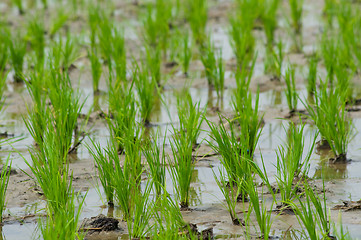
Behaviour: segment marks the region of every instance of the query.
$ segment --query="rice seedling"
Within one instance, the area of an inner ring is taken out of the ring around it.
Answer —
[[[309,167],[309,162],[315,143],[316,137],[314,138],[310,149],[307,153],[306,157],[303,157],[304,147],[304,137],[303,139],[305,125],[303,124],[297,128],[294,123],[290,122],[289,127],[288,143],[284,146],[278,147],[277,158],[277,170],[276,179],[280,190],[281,198],[281,204],[280,206],[281,210],[285,209],[289,206],[289,202],[293,201],[297,194],[298,188],[301,183],[303,178],[307,175]]]
[[[237,17],[231,17],[229,21],[231,25],[229,30],[230,40],[230,44],[236,57],[238,67],[241,69],[243,68],[243,64],[246,68],[252,60],[254,56],[255,41],[254,37],[252,33],[252,26],[254,26],[250,24],[246,26],[242,20]]]
[[[149,125],[150,121],[150,117],[155,104],[156,99],[157,95],[156,86],[157,83],[155,79],[149,77],[148,72],[136,66],[134,71],[133,74],[133,81],[135,82],[135,86],[138,94],[140,111],[143,122],[146,126]]]
[[[336,37],[328,37],[327,33],[324,33],[321,40],[321,52],[327,72],[327,79],[328,77],[330,85],[332,86],[334,82],[334,73],[337,62],[337,54],[338,56],[337,50],[339,45],[335,38]]]
[[[186,32],[183,37],[182,42],[182,46],[180,56],[181,61],[183,70],[183,72],[187,77],[188,73],[189,67],[192,57],[192,47],[188,32]]]
[[[277,52],[272,48],[268,48],[266,49],[265,66],[265,72],[268,72],[274,75],[274,78],[279,81],[282,75],[282,68],[284,57],[283,42],[280,40],[277,45]]]
[[[252,175],[252,171],[251,166],[249,159],[249,154],[247,142],[245,144],[240,138],[240,141],[238,140],[234,129],[231,121],[227,119],[226,120],[230,128],[229,134],[226,129],[224,123],[217,126],[213,123],[206,121],[210,129],[210,137],[212,141],[208,141],[209,144],[215,152],[219,153],[221,157],[220,160],[225,169],[227,173],[229,184],[232,187],[237,187],[239,192],[237,196],[237,200],[240,201],[245,200],[247,196],[244,185],[249,179]],[[218,182],[222,183],[222,177]]]
[[[305,184],[305,194],[304,192],[305,201],[303,202],[299,196],[298,198],[299,206],[293,203],[290,204],[295,212],[298,220],[300,224],[304,227],[307,232],[310,239],[334,239],[334,236],[331,235],[331,220],[327,210],[325,194],[323,194],[323,199],[307,184]]]
[[[133,91],[134,81],[129,87],[123,86],[118,82],[113,86],[109,86],[109,92],[108,90],[109,98],[109,114],[111,114],[112,118],[108,117],[107,121],[111,136],[117,143],[116,143],[119,153],[123,153],[124,149],[124,142],[127,136],[128,131],[131,132],[135,121],[136,111],[135,104],[136,104]]]
[[[62,47],[62,55],[63,57],[62,66],[65,71],[67,71],[73,62],[79,58],[79,51],[80,51],[77,38],[69,34],[67,34],[66,40],[64,45]]]
[[[23,38],[21,34],[18,32],[16,36],[14,35],[10,38],[9,39],[10,59],[15,72],[14,79],[14,81],[19,83],[23,81],[23,71],[24,59],[26,52],[26,42]]]
[[[9,180],[10,176],[11,169],[12,165],[12,161],[10,161],[10,155],[9,155],[4,163],[1,171],[0,180],[0,221],[2,224],[3,220],[3,214],[6,207],[6,193]]]
[[[264,3],[264,10],[262,13],[261,17],[264,28],[265,33],[267,40],[267,45],[272,48],[274,40],[274,34],[278,24],[277,23],[277,12],[279,4],[279,0],[266,0]]]
[[[120,164],[120,160],[115,147],[114,146],[110,152],[110,157],[113,159],[115,167],[114,176],[115,196],[118,204],[123,214],[123,219],[127,221],[127,222],[131,221],[132,214],[133,200],[137,191],[139,191],[140,184],[140,180],[142,169],[140,161],[140,143],[139,139],[133,139],[133,137],[128,137],[125,143],[126,151],[126,155],[123,167],[123,169]],[[137,157],[133,159],[132,157]],[[132,149],[135,147],[136,149]]]
[[[250,212],[254,212],[255,214],[259,229],[261,234],[260,238],[267,240],[268,239],[272,239],[272,236],[270,236],[271,230],[272,225],[273,221],[271,217],[272,215],[272,210],[274,202],[272,201],[270,207],[267,207],[265,201],[263,194],[263,188],[262,191],[261,195],[262,197],[260,201],[260,199],[258,191],[253,180],[253,178],[250,178],[244,185],[248,194],[250,203],[248,211]]]
[[[195,161],[193,161],[192,154],[192,144],[189,139],[185,131],[181,131],[177,132],[173,126],[174,135],[172,136],[171,145],[173,155],[173,159],[169,157],[169,171],[171,175],[173,182],[174,190],[175,188],[176,197],[180,203],[181,209],[186,209],[189,207],[190,195],[190,186],[193,173],[195,165]]]
[[[92,48],[93,52],[96,47],[96,40],[98,32],[98,23],[101,22],[101,17],[100,15],[102,12],[99,7],[99,5],[95,6],[94,4],[89,4],[89,6],[87,10],[88,14],[87,18],[89,27],[90,29],[90,40],[91,50]]]
[[[259,101],[259,90],[255,97],[255,103],[253,108],[252,104],[252,93],[248,91],[249,92],[244,92],[244,89],[240,88],[240,89],[237,88],[234,93],[232,97],[232,102],[233,108],[236,114],[236,120],[240,127],[240,140],[244,145],[244,149],[246,149],[248,155],[252,158],[261,132],[262,115],[261,117],[258,111]]]
[[[160,49],[159,47],[153,48],[146,47],[146,60],[148,71],[150,74],[152,79],[156,82],[157,86],[161,86],[161,56]]]
[[[219,176],[218,178],[214,171],[213,170],[213,174],[217,184],[221,191],[225,199],[226,203],[227,204],[224,204],[228,211],[231,217],[232,223],[235,225],[239,225],[243,224],[241,220],[237,215],[236,204],[237,206],[238,196],[240,195],[241,191],[241,182],[237,183],[235,183],[231,182],[232,176],[228,176],[228,178],[227,179],[226,174],[223,170],[219,169]]]
[[[12,0],[12,2],[18,9],[20,15],[22,15],[26,12],[24,12],[23,4],[23,0]]]
[[[182,91],[180,95],[177,96],[177,105],[178,115],[180,127],[179,132],[185,135],[187,143],[191,145],[191,147],[197,145],[197,140],[199,136],[201,129],[201,125],[204,119],[206,112],[206,107],[202,112],[200,106],[200,102],[194,104],[191,95],[187,92]]]
[[[106,150],[101,148],[99,144],[100,143],[95,143],[92,139],[92,149],[88,144],[87,147],[96,162],[99,175],[99,179],[104,190],[108,203],[109,207],[114,205],[114,188],[115,188],[113,179],[114,175],[114,163],[110,157],[109,156],[109,152],[112,148],[111,146]]]
[[[5,37],[2,38],[0,38],[0,75],[4,75],[4,72],[8,62],[9,58],[9,49],[8,51],[9,45],[8,47],[9,42],[7,38]],[[5,36],[5,31],[1,31],[0,33],[4,35]]]
[[[27,38],[29,38],[32,48],[35,52],[36,56],[38,62],[41,63],[44,61],[44,51],[46,43],[45,40],[45,35],[44,37],[45,30],[44,21],[38,16],[35,17],[29,21],[28,27]]]
[[[93,86],[93,90],[94,94],[99,93],[99,84],[100,78],[102,74],[102,65],[98,56],[96,52],[94,51],[88,51],[88,54],[91,65],[92,80]]]
[[[317,62],[318,64],[317,56],[312,56],[309,62],[309,71],[307,77],[307,87],[308,93],[313,95],[315,93],[316,89],[317,71]]]
[[[324,8],[323,9],[323,14],[326,16],[326,20],[328,24],[328,27],[332,28],[333,26],[333,20],[337,12],[337,5],[338,5],[336,0],[325,0]]]
[[[60,72],[56,70],[52,70],[50,75],[50,79],[48,83],[48,94],[50,101],[52,105],[52,111],[53,119],[58,137],[58,139],[62,147],[62,156],[67,156],[69,150],[72,146],[72,140],[74,135],[73,148],[80,144],[76,141],[77,139],[77,131],[78,126],[77,119],[79,115],[84,103],[80,102],[79,92],[75,92],[71,87],[70,79],[68,75]]]
[[[187,9],[188,9],[186,17],[190,25],[192,32],[193,38],[197,44],[201,45],[199,46],[204,46],[206,39],[206,35],[205,30],[207,22],[208,16],[208,0],[195,0],[189,1],[191,0],[187,1]]]
[[[347,228],[345,229],[342,223],[342,216],[340,212],[338,216],[338,221],[337,225],[335,224],[334,223],[333,229],[334,229],[333,231],[336,238],[342,240],[350,240],[353,238],[350,235],[349,230],[348,232]]]
[[[150,221],[153,215],[153,209],[151,199],[151,184],[148,180],[145,187],[142,193],[141,190],[135,190],[134,195],[132,199],[132,215],[131,219],[127,223],[128,231],[132,238],[136,238],[143,239],[151,231],[152,225]]]
[[[112,56],[114,63],[115,66],[116,80],[126,82],[126,66],[127,68],[126,51],[125,45],[124,34],[120,31],[115,29],[113,32],[113,36],[112,40],[113,48]]]
[[[317,127],[321,135],[322,141],[327,141],[331,149],[335,156],[334,162],[346,162],[346,157],[347,147],[352,137],[353,128],[351,119],[347,115],[345,108],[345,95],[342,89],[336,88],[327,89],[327,81],[321,83],[321,86],[315,97],[315,103],[314,105],[310,103],[304,104],[311,118]]]
[[[296,34],[300,34],[301,32],[302,26],[302,22],[303,4],[303,0],[291,0],[289,1],[291,12],[291,17],[292,27],[293,27]]]
[[[64,7],[61,7],[57,9],[56,14],[52,19],[51,22],[49,29],[50,38],[51,37],[53,37],[66,23],[69,19],[70,17],[70,13],[65,10]]]
[[[287,100],[288,107],[291,114],[296,112],[297,108],[298,96],[296,88],[295,77],[295,70],[292,66],[288,68],[285,74],[285,78],[286,88],[285,93]]]
[[[146,159],[148,164],[153,186],[154,186],[157,196],[160,196],[163,192],[165,188],[166,170],[165,159],[166,157],[164,148],[165,144],[166,137],[164,137],[163,144],[158,143],[160,136],[158,130],[157,132],[145,146],[142,151]]]

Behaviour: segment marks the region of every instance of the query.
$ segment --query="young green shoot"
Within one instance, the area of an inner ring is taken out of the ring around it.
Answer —
[[[307,89],[309,94],[314,95],[314,94],[316,90],[317,72],[317,65],[318,61],[316,56],[312,56],[309,62],[309,71],[307,77]]]
[[[94,94],[99,93],[99,83],[102,73],[102,65],[98,56],[95,51],[89,51],[88,54],[90,60],[91,66],[92,80],[93,86],[93,90]]]
[[[291,114],[295,113],[297,109],[298,96],[296,88],[295,77],[295,71],[294,67],[290,66],[286,71],[284,79],[285,79],[286,87],[285,93],[286,95],[288,107]]]
[[[290,7],[291,13],[291,17],[292,27],[293,27],[296,34],[300,34],[302,29],[302,21],[303,5],[303,1],[305,0],[289,0]]]
[[[264,3],[265,5],[263,13],[261,16],[262,21],[264,28],[265,33],[267,40],[267,46],[271,48],[273,47],[275,31],[277,27],[277,12],[280,0],[266,0]]]
[[[10,57],[12,65],[15,71],[14,80],[18,83],[23,81],[23,71],[24,59],[26,52],[26,43],[20,33],[16,34],[18,35],[12,35],[12,36],[9,40]]]
[[[9,181],[11,169],[12,161],[10,161],[10,155],[9,155],[4,163],[1,171],[0,180],[0,221],[2,224],[3,220],[3,214],[6,207],[6,193]]]

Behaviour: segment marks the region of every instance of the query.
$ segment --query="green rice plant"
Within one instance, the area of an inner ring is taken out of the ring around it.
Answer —
[[[6,86],[6,81],[8,74],[8,72],[1,73],[0,71],[0,113],[4,110],[5,100],[6,100],[6,96],[4,96],[5,91],[7,84]]]
[[[291,17],[292,27],[293,27],[296,34],[300,34],[301,32],[302,26],[302,22],[303,4],[303,0],[289,0],[290,7],[291,11]]]
[[[281,211],[285,208],[289,207],[288,203],[293,201],[297,194],[298,189],[303,179],[307,175],[309,167],[309,161],[315,144],[316,136],[313,140],[311,148],[303,159],[304,145],[304,137],[303,139],[305,125],[303,124],[297,128],[294,123],[290,122],[289,124],[288,143],[284,146],[279,146],[277,154],[277,163],[276,167],[277,169],[276,178],[278,186],[280,190],[281,198]]]
[[[126,50],[125,46],[124,33],[123,33],[119,30],[114,29],[113,32],[112,44],[113,46],[112,58],[114,62],[115,68],[116,77],[117,81],[121,81],[126,82],[126,69],[127,65],[126,56]]]
[[[109,206],[114,206],[114,188],[115,188],[113,179],[114,175],[114,163],[108,154],[112,147],[111,146],[106,150],[101,148],[99,143],[96,143],[92,140],[91,139],[92,145],[92,149],[88,144],[87,147],[89,151],[93,157],[97,166],[98,171],[99,175],[99,179],[104,190],[108,203]]]
[[[179,55],[181,60],[183,72],[187,77],[188,73],[189,67],[192,57],[192,47],[188,32],[187,32],[183,35],[181,49],[182,49],[180,54]]]
[[[216,152],[221,156],[220,160],[227,173],[229,184],[231,186],[239,188],[236,192],[240,191],[237,197],[237,200],[245,200],[247,196],[247,192],[245,190],[244,184],[248,181],[252,174],[252,167],[249,160],[249,152],[247,143],[243,143],[242,139],[238,140],[234,129],[231,120],[225,119],[230,128],[230,132],[228,133],[223,123],[218,126],[206,120],[208,125],[210,129],[210,135],[211,141],[208,141],[209,144],[215,152]],[[219,115],[220,121],[222,120]],[[218,181],[221,183],[223,181]]]
[[[187,14],[186,18],[190,25],[192,32],[193,38],[197,44],[201,45],[199,46],[204,46],[206,39],[206,27],[208,16],[208,0],[188,0],[187,3]]]
[[[133,238],[143,239],[151,231],[152,225],[149,223],[153,215],[153,209],[151,199],[151,194],[152,184],[147,180],[145,188],[142,193],[141,190],[135,190],[134,196],[132,199],[132,215],[131,219],[127,223],[128,229],[129,234]]]
[[[311,240],[312,239],[334,239],[334,236],[331,235],[331,225],[332,223],[326,206],[325,189],[323,192],[323,199],[309,186],[307,182],[305,185],[305,194],[304,192],[305,201],[303,202],[299,196],[298,198],[299,206],[297,206],[293,203],[291,203],[292,207],[296,214],[297,218],[299,222],[306,230]]]
[[[156,204],[154,204],[154,217],[155,223],[151,235],[153,239],[161,240],[162,239],[180,239],[184,240],[189,239],[198,239],[197,234],[190,230],[190,225],[185,222],[179,208],[168,193],[164,192],[157,200]]]
[[[46,43],[45,40],[45,28],[43,19],[40,18],[42,17],[36,16],[34,18],[29,21],[27,29],[27,37],[30,41],[32,49],[35,51],[36,56],[37,60],[39,63],[43,63],[44,59],[44,52]]]
[[[88,54],[91,65],[92,80],[93,86],[93,90],[94,94],[99,93],[99,83],[102,73],[102,65],[98,56],[96,52],[94,51],[88,51]]]
[[[304,202],[299,198],[298,197],[299,206],[294,203],[295,202],[290,202],[288,203],[292,208],[296,215],[298,221],[300,225],[304,228],[308,235],[304,237],[306,237],[310,239],[317,240],[321,239],[318,234],[317,231],[317,220],[313,210],[312,203],[310,200],[308,195],[305,195],[306,198]]]
[[[286,88],[285,93],[287,100],[287,102],[290,113],[295,113],[297,109],[298,96],[296,88],[295,77],[295,71],[294,67],[291,66],[286,70],[285,77]]]
[[[87,19],[90,30],[90,42],[91,48],[94,52],[94,50],[96,46],[96,41],[98,33],[98,23],[101,22],[101,15],[102,11],[99,6],[100,5],[90,4],[87,10],[88,15],[87,18]]]
[[[233,184],[231,180],[233,176],[228,176],[228,178],[226,177],[227,173],[224,173],[224,171],[218,168],[219,172],[219,178],[212,169],[213,173],[213,174],[217,184],[221,191],[225,199],[226,203],[227,204],[224,204],[228,211],[231,217],[232,223],[235,225],[240,225],[241,221],[239,217],[237,216],[237,212],[236,207],[239,194],[240,196],[241,190],[241,183],[242,182]]]
[[[170,27],[172,15],[172,4],[170,1],[160,0],[156,0],[155,7],[148,5],[147,13],[146,18],[143,22],[144,34],[144,38],[148,46],[155,48],[159,46],[163,51],[165,57],[168,46],[168,41],[170,34]]]
[[[250,92],[245,93],[243,89],[236,89],[232,97],[232,102],[233,108],[236,114],[236,120],[240,127],[240,139],[245,146],[244,147],[247,151],[250,158],[252,158],[261,132],[262,115],[261,117],[258,111],[259,101],[259,89],[257,92],[255,99],[255,104],[253,108],[252,104],[252,93]]]
[[[150,117],[154,107],[157,95],[156,82],[154,78],[150,78],[147,71],[140,69],[137,65],[133,73],[133,78],[138,95],[139,100],[139,104],[141,116],[145,125],[149,125],[150,121]]]
[[[271,230],[272,225],[273,221],[271,217],[272,215],[272,211],[271,211],[273,207],[274,201],[272,201],[271,206],[267,208],[263,194],[263,188],[262,190],[261,197],[262,195],[261,200],[256,186],[253,180],[253,178],[250,178],[244,185],[247,187],[245,191],[247,191],[249,198],[249,212],[254,212],[259,229],[261,234],[260,238],[267,240],[268,239],[272,239],[272,236],[270,236]]]
[[[3,214],[6,207],[6,193],[9,180],[10,176],[11,169],[12,165],[12,161],[10,161],[10,155],[9,155],[3,165],[3,166],[0,177],[0,220],[1,224],[3,221]]]
[[[8,37],[1,37],[0,40],[0,75],[4,75],[5,69],[7,65],[9,58],[9,49],[8,51],[9,46],[9,42],[7,38]],[[3,35],[6,36],[5,31],[0,31],[1,34],[5,34]]]
[[[242,70],[243,66],[247,67],[252,60],[254,56],[255,41],[254,37],[252,33],[252,26],[254,26],[250,24],[246,24],[238,17],[231,17],[229,20],[231,25],[229,30],[230,40],[230,44],[236,57],[238,67]]]
[[[325,32],[322,37],[321,40],[321,55],[323,59],[327,72],[327,77],[329,80],[329,82],[332,86],[334,82],[335,66],[336,68],[338,57],[337,59],[339,43],[335,38],[336,37],[329,37],[327,33]]]
[[[146,65],[153,81],[155,81],[158,86],[161,86],[161,56],[160,49],[159,47],[153,48],[146,47]]]
[[[76,92],[72,89],[70,79],[66,73],[62,73],[58,70],[52,69],[50,74],[50,78],[48,82],[48,94],[52,107],[51,112],[58,137],[59,144],[62,146],[62,155],[65,159],[70,149],[76,149],[76,147],[79,143],[77,137],[78,122],[77,121],[79,115],[84,104],[80,100],[80,96],[78,91]]]
[[[333,231],[337,239],[344,240],[350,240],[353,238],[350,235],[349,230],[348,232],[347,228],[345,229],[342,223],[342,216],[340,212],[338,216],[338,221],[337,225],[335,224],[334,223],[333,229],[334,229]]]
[[[55,214],[48,211],[48,215],[45,220],[39,219],[37,224],[40,225],[40,230],[42,239],[46,240],[57,239],[78,239],[80,240],[85,238],[85,233],[80,233],[78,227],[78,223],[80,219],[82,208],[84,204],[85,197],[80,201],[78,206],[76,208],[74,202],[78,195],[75,194],[74,190],[71,190],[69,200],[66,206],[59,212]]]
[[[127,136],[127,132],[130,131],[131,132],[134,126],[136,111],[135,105],[136,103],[134,96],[133,90],[134,82],[129,86],[124,86],[119,82],[109,87],[108,93],[109,103],[109,113],[112,117],[112,120],[109,116],[107,119],[108,127],[110,131],[111,137],[114,141],[115,139],[119,154],[124,152],[124,142]]]
[[[282,68],[284,57],[283,46],[283,42],[280,40],[277,45],[277,51],[276,51],[272,48],[268,48],[266,49],[266,53],[264,67],[265,72],[267,72],[273,74],[276,80],[280,80],[280,79],[282,75]]]
[[[308,93],[313,95],[314,94],[316,90],[317,72],[317,62],[318,64],[317,56],[312,56],[309,62],[309,69],[307,77],[307,87]]]
[[[171,140],[171,147],[173,155],[172,159],[169,156],[169,171],[172,178],[174,189],[175,189],[176,197],[180,203],[181,209],[186,209],[189,207],[190,195],[190,186],[193,173],[194,172],[195,162],[192,157],[192,144],[189,140],[188,134],[184,131],[178,131],[173,127],[174,134]]]
[[[70,17],[70,13],[65,10],[64,7],[60,6],[62,7],[57,8],[57,10],[54,17],[51,19],[51,23],[49,29],[50,38],[51,37],[53,37],[66,23],[69,19]]]
[[[141,158],[141,130],[138,126],[137,130],[129,129],[128,130],[124,144],[125,157],[123,167],[121,166],[116,144],[117,142],[113,140],[113,143],[108,151],[108,155],[114,163],[114,174],[113,180],[115,188],[114,191],[117,202],[123,214],[123,219],[128,222],[132,220],[133,208],[133,200],[135,197],[136,191],[139,191],[140,187],[140,183],[142,171]]]
[[[20,15],[22,15],[26,12],[24,12],[23,4],[23,0],[12,0],[12,2],[18,9]]]
[[[327,81],[321,83],[321,87],[315,96],[315,103],[314,105],[310,103],[304,104],[311,118],[317,127],[321,135],[322,140],[327,142],[335,156],[334,162],[342,162],[346,161],[347,146],[351,139],[353,130],[352,121],[347,115],[345,108],[345,94],[343,90],[344,89],[334,88],[327,89]]]
[[[338,6],[337,1],[338,0],[325,0],[324,4],[323,13],[325,15],[327,23],[328,23],[328,27],[332,28],[333,26],[333,20],[336,15]]]
[[[261,16],[262,21],[264,28],[265,33],[267,40],[267,44],[270,48],[271,47],[273,46],[274,38],[274,34],[278,24],[277,23],[277,12],[279,4],[279,0],[268,0],[264,1],[264,10]]]
[[[71,64],[75,62],[80,56],[80,51],[78,41],[78,39],[74,36],[68,33],[64,44],[62,47],[62,57],[63,55],[62,67],[66,70],[68,70]]]
[[[147,161],[149,167],[149,171],[152,179],[152,183],[155,189],[157,196],[159,196],[163,193],[166,186],[166,181],[165,183],[166,176],[165,149],[164,149],[166,137],[164,137],[163,144],[158,143],[160,136],[158,130],[157,133],[151,137],[151,138],[143,148],[142,150],[145,157]]]
[[[15,82],[19,82],[18,83],[23,81],[23,71],[24,59],[26,52],[26,41],[24,41],[23,36],[22,36],[19,31],[16,35],[12,35],[12,36],[9,40],[10,57],[12,66],[15,72],[14,78]]]
[[[217,93],[217,99],[219,99],[223,98],[224,87],[225,75],[225,68],[222,56],[222,51],[221,49],[218,53],[217,60],[217,66],[215,70],[215,74],[216,76],[214,84],[214,87]]]
[[[216,59],[214,46],[212,43],[210,38],[209,37],[207,47],[202,47],[201,50],[202,54],[201,55],[201,60],[205,69],[205,73],[209,87],[214,87],[215,83],[215,78],[216,78],[215,74],[215,70],[217,65],[217,61]]]
[[[182,91],[177,97],[177,106],[178,114],[180,129],[179,131],[185,134],[186,139],[188,144],[192,146],[197,146],[197,140],[199,136],[201,129],[201,125],[204,119],[206,112],[206,107],[202,112],[200,106],[200,102],[194,104],[191,96],[188,92]]]

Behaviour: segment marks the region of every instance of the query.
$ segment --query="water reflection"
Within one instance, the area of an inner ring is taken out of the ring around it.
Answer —
[[[319,150],[318,153],[320,156],[320,158],[316,167],[315,172],[313,178],[320,179],[344,179],[348,177],[347,166],[347,164],[339,163],[335,164],[329,163],[329,159],[333,156],[332,152],[328,150]]]

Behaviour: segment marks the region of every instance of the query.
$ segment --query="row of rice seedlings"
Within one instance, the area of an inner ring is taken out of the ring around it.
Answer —
[[[280,190],[281,198],[281,204],[279,207],[282,212],[283,208],[287,209],[289,207],[288,203],[293,201],[296,196],[299,187],[303,180],[307,175],[309,167],[309,162],[315,143],[315,138],[313,139],[312,144],[310,149],[305,157],[303,157],[304,153],[304,129],[305,125],[297,126],[291,122],[289,124],[289,129],[286,146],[280,146],[277,153],[277,162],[276,169],[277,167],[276,179]]]
[[[206,26],[208,18],[208,0],[188,0],[187,2],[187,6],[186,17],[192,31],[192,35],[195,42],[201,46],[205,45],[207,37],[206,32]]]
[[[280,80],[280,79],[282,75],[282,67],[284,59],[284,54],[283,43],[281,40],[277,43],[276,47],[276,51],[274,48],[268,48],[266,49],[266,53],[264,65],[264,72],[272,74],[273,76],[276,80]]]
[[[335,87],[327,89],[327,81],[321,84],[320,90],[316,92],[315,99],[315,104],[308,103],[304,104],[311,118],[314,122],[320,132],[323,144],[327,143],[331,149],[335,156],[334,162],[345,162],[346,160],[347,147],[352,137],[353,128],[352,121],[347,114],[345,107],[345,94],[343,89]]]
[[[290,66],[286,71],[284,79],[285,79],[286,87],[285,93],[287,100],[287,102],[290,113],[295,113],[297,109],[298,97],[295,80],[295,70],[293,66]]]
[[[236,57],[238,69],[242,69],[244,65],[246,69],[252,60],[254,56],[255,40],[252,31],[253,24],[247,24],[250,23],[247,19],[241,19],[238,15],[230,18],[229,20],[231,25],[229,30],[230,40],[230,44]]]

